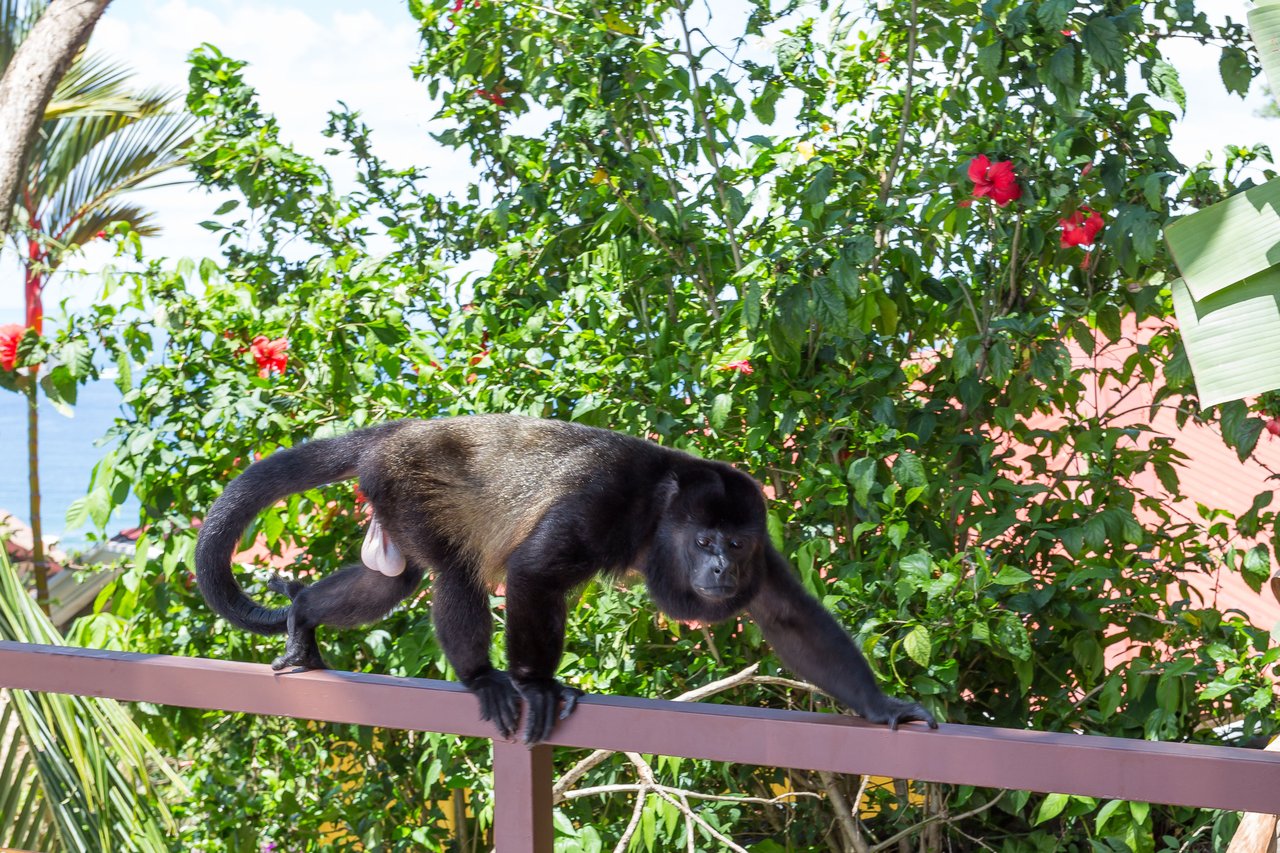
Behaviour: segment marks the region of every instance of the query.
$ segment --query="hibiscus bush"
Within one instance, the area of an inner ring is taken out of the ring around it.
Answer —
[[[752,0],[737,39],[710,45],[697,7],[673,2],[411,2],[425,49],[416,73],[442,105],[440,141],[471,153],[478,183],[460,198],[433,194],[429,171],[389,169],[358,116],[335,111],[327,131],[358,171],[356,191],[339,194],[320,165],[292,149],[256,100],[243,65],[206,47],[193,56],[190,106],[206,123],[191,155],[200,183],[240,193],[209,226],[223,233],[222,259],[147,266],[114,282],[128,296],[83,321],[115,356],[129,414],[116,427],[117,448],[97,467],[89,502],[106,506],[133,490],[146,516],[136,566],[107,589],[80,630],[84,641],[176,653],[270,660],[280,644],[231,630],[210,615],[190,586],[194,522],[250,458],[305,439],[396,417],[507,410],[615,428],[741,465],[770,488],[770,527],[810,588],[854,631],[887,691],[919,698],[946,721],[1213,743],[1230,721],[1243,739],[1271,734],[1278,721],[1269,672],[1279,654],[1267,633],[1204,603],[1187,581],[1196,574],[1240,570],[1255,587],[1268,573],[1268,549],[1233,550],[1231,537],[1272,531],[1269,495],[1241,518],[1179,509],[1178,453],[1115,409],[1082,409],[1100,382],[1144,383],[1184,420],[1216,421],[1243,458],[1252,451],[1264,422],[1239,404],[1201,411],[1170,314],[1161,227],[1175,211],[1234,191],[1234,171],[1178,162],[1167,145],[1184,98],[1176,70],[1160,54],[1169,38],[1194,38],[1220,51],[1226,85],[1242,93],[1255,69],[1240,25],[1212,26],[1190,0],[770,4]],[[925,849],[1190,850],[1221,845],[1236,814],[659,759],[652,766],[662,784],[715,795],[687,812],[660,796],[570,795],[558,806],[559,850],[646,849],[869,850],[910,843]],[[245,851],[272,840],[294,849],[440,849],[483,840],[490,816],[483,742],[169,709],[148,709],[151,734],[191,764],[186,845]],[[639,588],[595,584],[574,603],[562,676],[585,690],[668,697],[760,662],[760,675],[783,674],[749,620],[693,631],[655,615]],[[252,533],[306,574],[355,559],[362,521],[350,483],[294,497],[265,513]],[[428,624],[429,590],[372,630],[325,635],[335,666],[432,677],[449,674]],[[713,701],[833,709],[815,692],[749,678]],[[568,788],[640,779],[632,761],[615,755]],[[1136,322],[1155,331],[1137,348],[1126,341]],[[260,578],[241,573],[252,595],[267,597]],[[562,771],[583,756],[561,751]]]

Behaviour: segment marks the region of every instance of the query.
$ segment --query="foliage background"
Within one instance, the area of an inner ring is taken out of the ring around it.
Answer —
[[[336,110],[328,132],[359,168],[358,188],[340,195],[319,165],[294,151],[257,103],[242,64],[207,46],[193,55],[189,109],[207,124],[189,154],[201,185],[240,192],[207,226],[223,234],[223,258],[196,263],[144,258],[135,234],[118,238],[145,270],[110,277],[111,299],[67,332],[95,338],[115,360],[128,411],[79,511],[100,519],[132,489],[148,521],[135,567],[106,589],[76,637],[87,644],[269,661],[276,647],[214,621],[190,585],[193,522],[246,460],[280,446],[393,417],[510,410],[616,428],[741,465],[771,487],[771,528],[811,589],[851,628],[889,691],[917,696],[948,721],[1179,740],[1219,740],[1214,725],[1239,719],[1246,738],[1270,733],[1278,723],[1269,672],[1278,654],[1268,634],[1202,604],[1184,577],[1226,566],[1258,585],[1270,569],[1268,548],[1229,549],[1233,534],[1269,539],[1276,516],[1261,499],[1249,514],[1192,524],[1167,510],[1179,493],[1177,451],[1106,413],[1077,417],[1088,390],[1106,379],[1147,383],[1185,418],[1216,420],[1243,457],[1253,450],[1264,422],[1241,404],[1200,412],[1170,313],[1160,229],[1174,212],[1236,191],[1235,168],[1266,153],[1233,148],[1225,171],[1176,161],[1167,146],[1183,90],[1159,49],[1167,38],[1196,38],[1221,47],[1223,81],[1242,92],[1255,72],[1242,28],[1211,26],[1190,0],[1075,2],[754,3],[739,43],[709,44],[680,3],[493,2],[413,2],[425,49],[417,72],[451,124],[440,139],[471,153],[484,178],[463,198],[434,196],[429,171],[387,169],[359,116]],[[195,796],[180,804],[185,845],[208,849],[446,849],[446,790],[471,803],[465,837],[479,845],[488,819],[484,745],[429,736],[154,708],[142,720],[164,751],[185,756]],[[883,786],[772,769],[658,761],[663,783],[728,797],[697,807],[706,825],[754,850],[875,849],[901,833],[923,849],[1080,850],[1212,849],[1234,828],[1235,814],[939,786]],[[749,622],[695,632],[654,615],[639,589],[590,586],[574,607],[563,677],[587,690],[667,697],[761,661],[766,674],[778,671]],[[631,849],[715,848],[720,842],[659,797],[569,799],[559,807],[562,850],[615,846],[638,813]],[[349,483],[296,497],[262,516],[256,532],[309,573],[352,559],[362,521]],[[428,625],[428,591],[373,630],[328,637],[334,665],[409,675],[448,676]],[[977,154],[1013,162],[1023,197],[1004,208],[972,196],[966,167]],[[1083,208],[1102,212],[1107,225],[1093,250],[1060,247],[1058,221]],[[751,682],[719,700],[829,708],[822,696]],[[1138,320],[1159,330],[1119,366],[1069,358],[1068,340],[1089,354],[1119,346]],[[257,335],[290,342],[285,373],[259,377],[249,348]],[[634,780],[634,767],[615,757],[578,785]],[[810,791],[768,808],[731,799]],[[838,804],[861,796],[861,821],[840,820]],[[1145,471],[1159,474],[1160,490],[1138,487]]]

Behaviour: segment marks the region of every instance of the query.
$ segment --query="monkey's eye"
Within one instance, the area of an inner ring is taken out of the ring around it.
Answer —
[[[734,538],[729,540],[728,545],[731,550],[739,550],[743,547],[743,543],[738,539]]]
[[[710,546],[710,538],[704,535],[699,535],[696,540],[697,545],[702,548],[706,548]]]

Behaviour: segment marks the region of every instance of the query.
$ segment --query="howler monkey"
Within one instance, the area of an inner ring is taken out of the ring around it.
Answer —
[[[517,731],[521,701],[526,708],[525,741],[532,744],[548,738],[556,721],[570,715],[581,692],[554,679],[563,648],[568,593],[598,572],[615,575],[634,569],[642,575],[657,606],[675,620],[720,621],[746,609],[788,667],[870,721],[896,726],[911,719],[937,725],[923,706],[884,695],[855,644],[831,615],[807,592],[767,536],[764,498],[757,482],[732,467],[611,431],[570,423],[507,415],[399,421],[281,450],[253,464],[225,488],[200,527],[196,555],[198,585],[210,606],[237,627],[262,634],[287,634],[286,650],[272,666],[325,668],[316,640],[317,626],[356,627],[378,620],[416,589],[428,570],[433,572],[432,618],[444,653],[464,684],[478,697],[482,719],[492,720],[505,738]],[[246,596],[232,576],[231,559],[244,530],[259,512],[288,495],[354,476],[372,507],[371,538],[379,555],[338,571],[309,585],[275,578],[270,587],[292,598],[291,605],[269,609]],[[486,588],[506,583],[508,671],[497,670],[490,661],[491,618]]]

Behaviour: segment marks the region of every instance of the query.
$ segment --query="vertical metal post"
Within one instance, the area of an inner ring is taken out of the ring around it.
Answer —
[[[530,748],[520,743],[493,740],[494,802],[494,840],[497,853],[553,853],[552,792],[553,773],[552,748],[544,745]]]

